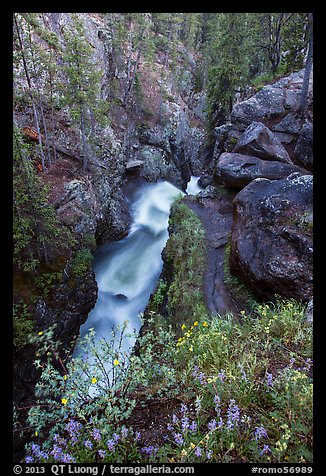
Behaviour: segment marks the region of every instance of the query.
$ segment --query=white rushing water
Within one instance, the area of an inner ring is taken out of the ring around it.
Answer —
[[[81,339],[92,328],[94,328],[97,339],[110,337],[112,327],[121,326],[125,320],[129,322],[125,332],[139,331],[141,323],[138,315],[143,312],[154,289],[162,269],[163,264],[161,254],[168,238],[168,223],[170,208],[175,197],[182,192],[168,182],[164,181],[154,184],[145,184],[136,192],[133,204],[131,208],[132,222],[129,234],[120,241],[99,247],[95,253],[94,262],[94,270],[98,288],[98,298],[95,306],[88,316],[87,320],[80,328]],[[127,340],[124,347],[134,345],[133,341]],[[81,353],[78,344],[74,355]]]
[[[201,188],[198,184],[199,176],[192,176],[189,182],[188,183],[186,191],[187,194],[196,195],[202,190],[202,186]]]

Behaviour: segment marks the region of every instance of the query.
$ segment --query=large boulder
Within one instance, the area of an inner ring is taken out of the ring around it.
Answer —
[[[280,141],[262,122],[253,122],[243,133],[239,139],[233,151],[236,152],[255,156],[265,160],[274,160],[286,163],[291,163],[290,157]]]
[[[283,116],[288,113],[296,113],[299,109],[301,97],[304,73],[303,69],[283,78],[272,84],[267,85],[251,97],[246,100],[239,103],[234,106],[231,115],[231,121],[239,130],[243,130],[254,121],[270,123]],[[310,78],[308,96],[308,110],[312,103],[312,95],[313,83],[311,74]]]
[[[313,123],[307,122],[303,127],[300,134],[296,144],[294,152],[294,156],[298,164],[302,166],[311,171],[313,171]]]
[[[231,238],[230,269],[260,297],[267,299],[272,299],[276,293],[284,297],[308,301],[312,297],[313,289],[313,260],[312,217],[313,179],[312,175],[299,176],[296,172],[285,179],[273,181],[265,179],[256,179],[238,193],[234,200],[234,219]]]
[[[228,187],[241,189],[257,178],[266,178],[272,180],[276,180],[284,178],[295,172],[306,175],[307,171],[297,166],[276,161],[268,161],[262,160],[256,157],[237,153],[225,153],[227,152],[221,154],[218,160],[215,173],[215,177],[218,183]]]

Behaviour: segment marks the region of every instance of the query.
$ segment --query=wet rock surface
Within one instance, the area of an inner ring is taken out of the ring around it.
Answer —
[[[312,297],[313,289],[313,276],[312,261],[313,253],[312,230],[312,197],[313,179],[311,175],[300,176],[293,174],[285,179],[273,181],[265,179],[256,179],[243,189],[234,199],[234,220],[232,229],[230,263],[231,270],[259,296],[266,299],[272,299],[276,293],[284,297],[302,300],[308,300]]]
[[[216,166],[215,177],[218,182],[225,186],[240,189],[244,187],[257,178],[266,178],[272,180],[277,180],[286,177],[295,172],[305,175],[310,172],[297,166],[275,161],[266,161],[253,156],[236,153],[225,153],[220,156]]]

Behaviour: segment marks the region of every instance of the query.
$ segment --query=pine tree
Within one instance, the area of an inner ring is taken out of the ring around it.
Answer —
[[[85,38],[85,34],[82,23],[77,16],[73,15],[73,29],[69,30],[65,29],[65,50],[63,54],[63,69],[66,79],[64,86],[64,104],[69,106],[71,116],[75,123],[80,127],[81,141],[81,155],[83,159],[83,169],[86,170],[92,153],[90,142],[90,135],[94,122],[93,118],[102,119],[105,112],[106,104],[100,98],[102,73],[97,68],[92,58],[92,48]]]

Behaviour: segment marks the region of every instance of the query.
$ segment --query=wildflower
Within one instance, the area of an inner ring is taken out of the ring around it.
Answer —
[[[99,448],[98,453],[101,459],[104,459],[106,455],[106,451],[101,449],[100,450]]]
[[[118,442],[120,438],[120,435],[119,435],[115,433],[113,433],[113,438],[115,442]]]
[[[182,431],[182,433],[185,433],[189,427],[189,418],[185,416],[184,416],[181,421]]]
[[[54,444],[51,452],[50,453],[53,457],[55,461],[60,461],[63,455],[63,451],[61,447],[57,444]]]
[[[195,432],[196,432],[197,428],[197,424],[194,420],[190,425],[189,427],[190,431]]]
[[[209,427],[207,428],[211,431],[215,430],[217,426],[216,420],[214,419],[210,421],[207,426]]]
[[[92,379],[91,381],[93,385],[94,384],[98,381],[97,380],[95,377],[93,378]]]
[[[121,431],[121,435],[124,439],[125,438],[128,436],[129,431],[126,427],[122,427]]]
[[[113,363],[115,366],[119,365],[119,360],[115,359]]]
[[[196,445],[195,444],[191,442],[189,448],[191,449],[195,448]]]
[[[146,446],[140,450],[145,453],[150,457],[153,456],[157,453],[158,449],[157,447],[150,445],[151,446]]]
[[[190,346],[189,349],[190,352],[193,352],[193,346]]]
[[[67,443],[65,439],[61,437],[60,436],[59,434],[55,434],[53,437],[54,442],[58,444],[58,445],[65,446],[67,445]]]
[[[267,386],[269,387],[273,387],[273,376],[272,374],[267,372],[266,374]]]
[[[38,432],[36,430],[35,433],[34,433],[36,437],[38,436]]]
[[[69,454],[64,454],[63,453],[61,462],[68,463],[75,463],[76,461],[74,457],[73,457]]]
[[[240,418],[240,410],[234,399],[230,399],[230,400],[227,413],[228,417],[227,424],[227,429],[232,429],[237,425]]]
[[[207,459],[211,459],[213,454],[213,451],[211,450],[207,450],[206,455]]]
[[[202,398],[198,396],[196,396],[195,403],[195,407],[196,413],[198,416],[199,411],[200,413],[201,407],[201,400]]]
[[[207,327],[208,325],[206,321],[203,323],[203,327]]]
[[[262,438],[263,438],[267,437],[267,433],[266,429],[262,426],[260,427],[256,427],[255,430],[254,437],[256,441]]]
[[[115,446],[116,442],[112,439],[109,439],[107,442],[107,446],[109,450],[114,452],[115,450]]]
[[[182,403],[181,406],[181,411],[183,415],[187,413],[188,412],[188,408],[187,405],[186,405]]]
[[[178,423],[179,421],[178,417],[174,414],[172,416],[172,422],[174,425]]]
[[[242,309],[240,312],[241,315],[244,315],[245,313],[244,309],[243,311]]]
[[[271,452],[271,451],[268,445],[264,445],[263,449],[260,451],[260,455],[262,455],[268,452],[272,453]]]
[[[136,440],[139,441],[140,441],[141,437],[141,432],[140,431],[136,431],[135,434]]]
[[[44,333],[41,331],[37,333],[39,334],[38,335],[40,336]]]
[[[101,441],[102,437],[101,436],[100,430],[96,428],[93,428],[92,433],[92,437],[93,435],[94,440],[98,442]]]
[[[68,379],[68,375],[66,373],[63,377],[64,380],[66,381]]]
[[[193,325],[194,326],[198,326],[198,321],[195,321]]]
[[[242,365],[240,364],[238,364],[238,367],[240,370],[242,380],[246,381],[247,383],[248,381],[248,379],[245,371],[244,370]]]
[[[202,452],[200,447],[197,447],[195,451],[196,452],[194,452],[197,457],[201,457],[202,456]]]
[[[181,434],[180,433],[176,433],[175,435],[174,433],[174,438],[175,442],[179,445],[182,445],[184,441],[184,440]]]
[[[215,395],[214,398],[215,408],[215,410],[219,416],[220,414],[220,397],[217,395]]]
[[[66,398],[62,398],[61,401],[62,404],[65,405],[66,405],[68,400]]]
[[[34,458],[31,456],[26,456],[25,461],[27,463],[34,463]]]
[[[184,324],[182,324],[181,329],[184,330],[186,329],[186,325]]]
[[[89,440],[85,440],[84,445],[86,448],[92,449],[93,447],[93,443]]]

